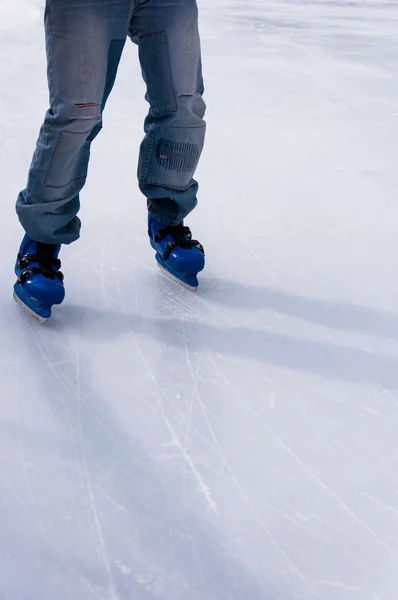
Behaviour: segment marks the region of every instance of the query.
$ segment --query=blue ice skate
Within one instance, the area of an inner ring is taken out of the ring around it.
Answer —
[[[170,277],[184,287],[192,291],[196,290],[198,286],[197,274],[204,269],[205,263],[204,247],[196,240],[192,240],[191,230],[182,223],[176,226],[166,226],[161,223],[149,215],[148,222],[148,232],[151,245],[156,250],[156,259],[160,268]]]
[[[51,305],[62,303],[65,293],[63,282],[63,275],[60,271],[61,263],[58,257],[60,246],[35,242],[26,234],[22,241],[15,266],[15,272],[18,278],[14,286],[14,299],[21,306],[33,317],[41,322],[45,322],[51,315]]]

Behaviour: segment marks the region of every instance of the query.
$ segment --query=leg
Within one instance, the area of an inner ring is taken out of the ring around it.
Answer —
[[[79,193],[86,180],[91,143],[102,127],[102,113],[106,99],[112,88],[120,58],[127,34],[133,8],[133,0],[116,0],[109,2],[102,0],[46,0],[45,22],[50,106],[40,133],[30,170],[26,189],[21,192],[17,201],[17,212],[22,225],[30,237],[36,241],[51,244],[71,243],[79,237],[80,221],[76,216],[79,209]]]
[[[130,37],[138,44],[140,60],[144,79],[147,85],[147,99],[151,107],[145,123],[145,137],[141,147],[138,171],[140,189],[148,199],[148,209],[152,216],[166,225],[177,226],[196,205],[198,184],[193,178],[203,147],[205,134],[203,87],[198,26],[198,14],[196,0],[138,0],[130,28]]]

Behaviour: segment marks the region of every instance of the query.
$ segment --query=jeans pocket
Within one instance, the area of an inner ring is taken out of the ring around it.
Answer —
[[[92,130],[91,128],[87,131],[83,132],[72,132],[64,131],[59,135],[51,161],[45,179],[45,185],[51,187],[64,187],[74,180],[87,177],[88,161],[79,161],[79,155],[82,148]]]
[[[191,183],[194,174],[203,148],[205,135],[205,125],[197,127],[164,127],[157,124],[148,135],[145,142],[146,146],[143,158],[140,183],[158,185],[179,190],[186,190]]]
[[[139,38],[139,56],[142,70],[147,87],[147,94],[150,105],[154,114],[158,115],[164,112],[177,112],[177,103],[174,85],[167,34],[163,32],[141,35]]]

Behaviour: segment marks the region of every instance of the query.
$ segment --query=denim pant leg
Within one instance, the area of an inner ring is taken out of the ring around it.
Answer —
[[[133,11],[133,0],[74,0],[46,0],[45,23],[50,103],[38,140],[29,173],[27,187],[19,195],[17,202],[17,213],[23,227],[31,238],[44,243],[65,244],[71,243],[79,237],[80,221],[77,216],[79,208],[79,193],[86,181],[91,143],[102,127],[102,112],[106,98],[112,87]]]
[[[206,124],[204,120],[205,108],[201,64],[200,41],[198,29],[198,12],[196,0],[141,0],[136,7],[131,23],[130,36],[138,45],[142,71],[147,87],[146,99],[151,104],[144,128],[146,134],[141,146],[138,171],[140,189],[148,199],[148,209],[153,216],[167,225],[177,225],[196,206],[198,185],[193,178],[204,144]]]

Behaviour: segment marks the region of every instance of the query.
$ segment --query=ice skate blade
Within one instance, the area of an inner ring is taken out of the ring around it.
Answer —
[[[160,264],[157,262],[158,267],[162,273],[164,275],[175,282],[176,283],[180,286],[188,290],[188,291],[195,292],[197,291],[197,286],[191,286],[187,284],[171,273]]]
[[[48,319],[39,315],[36,313],[25,304],[17,295],[14,290],[13,295],[13,297],[16,302],[23,310],[37,321],[41,323],[45,323]]]

